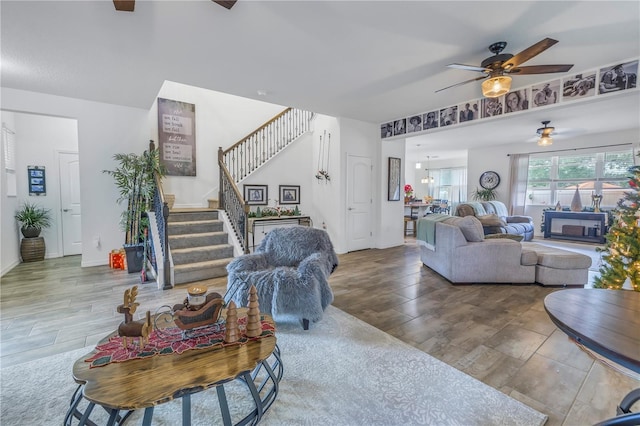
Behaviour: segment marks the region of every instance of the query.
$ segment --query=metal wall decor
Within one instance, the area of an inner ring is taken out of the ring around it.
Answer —
[[[315,176],[318,181],[323,181],[327,182],[330,181],[330,176],[328,170],[330,150],[330,139],[331,135],[325,130],[323,135],[320,135],[319,151],[318,158],[318,169]]]
[[[46,196],[46,181],[45,166],[28,166],[28,175],[29,195],[34,196]]]

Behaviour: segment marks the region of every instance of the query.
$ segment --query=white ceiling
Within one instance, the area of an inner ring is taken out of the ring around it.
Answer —
[[[81,1],[1,1],[1,86],[149,109],[165,79],[271,103],[308,109],[325,114],[378,123],[482,97],[479,81],[434,94],[439,89],[480,75],[473,72],[446,68],[452,62],[476,65],[491,54],[486,47],[495,41],[508,41],[506,52],[515,54],[548,36],[560,42],[524,65],[575,64],[571,72],[587,71],[605,65],[640,56],[640,1],[498,1],[259,1],[241,0],[229,11],[209,0],[181,1],[136,1],[135,13],[116,12],[111,0]],[[552,120],[552,125],[582,134],[640,127],[638,90],[603,100],[521,113],[457,126],[408,140],[408,151],[418,158],[426,152],[446,149],[455,152],[484,144],[500,144],[530,140],[542,120]],[[514,76],[514,87],[525,86],[563,75]]]

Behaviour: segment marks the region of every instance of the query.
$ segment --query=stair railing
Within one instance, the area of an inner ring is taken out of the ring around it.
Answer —
[[[222,160],[234,182],[237,184],[260,167],[297,138],[309,130],[312,118],[315,113],[293,108],[287,108],[257,129],[224,151]]]
[[[220,194],[219,198],[220,208],[226,211],[229,220],[242,246],[244,254],[249,253],[248,238],[248,215],[250,207],[244,200],[237,186],[233,180],[221,159],[222,155],[222,150],[220,147],[219,154],[220,180]]]
[[[218,161],[220,172],[219,197],[220,208],[226,211],[232,226],[242,245],[244,253],[249,253],[248,238],[248,215],[251,207],[245,202],[237,184],[251,174],[299,137],[310,129],[313,112],[292,108],[287,108],[247,136],[225,150],[218,148]]]
[[[158,236],[162,252],[162,257],[164,273],[164,282],[163,289],[167,290],[172,288],[171,279],[170,259],[168,235],[168,227],[169,207],[165,199],[161,184],[161,177],[156,173],[155,178],[156,188],[154,193],[153,206],[156,219]]]

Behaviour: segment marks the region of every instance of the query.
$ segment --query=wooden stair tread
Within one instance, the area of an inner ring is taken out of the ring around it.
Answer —
[[[170,251],[173,253],[185,253],[201,251],[208,250],[213,250],[217,249],[224,250],[232,246],[228,244],[219,244],[215,245],[199,246],[185,248],[173,249]]]
[[[205,261],[192,263],[180,265],[174,265],[175,271],[180,271],[194,269],[198,269],[207,267],[211,267],[224,266],[233,260],[233,258],[224,258],[222,259],[211,260]]]

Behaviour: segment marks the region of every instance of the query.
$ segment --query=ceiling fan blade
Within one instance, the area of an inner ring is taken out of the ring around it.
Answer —
[[[485,79],[489,76],[481,76],[483,77],[479,77],[451,85],[441,89],[436,90],[435,93],[451,88],[462,85],[472,82],[484,79]]]
[[[550,38],[546,38],[518,53],[508,60],[502,65],[502,68],[508,70],[514,68],[536,56],[552,46],[559,41]]]
[[[447,65],[447,67],[452,68],[465,70],[483,72],[488,72],[486,68],[475,66],[453,63],[455,64],[451,64]]]
[[[565,72],[570,70],[574,66],[566,64],[567,65],[547,65],[529,66],[525,66],[513,69],[508,72],[510,74],[526,75],[531,74],[539,74],[550,73]]]
[[[233,7],[237,0],[212,0],[216,3],[230,10]]]
[[[124,11],[133,12],[134,10],[135,4],[135,0],[113,0],[114,5],[116,10],[119,11]]]

